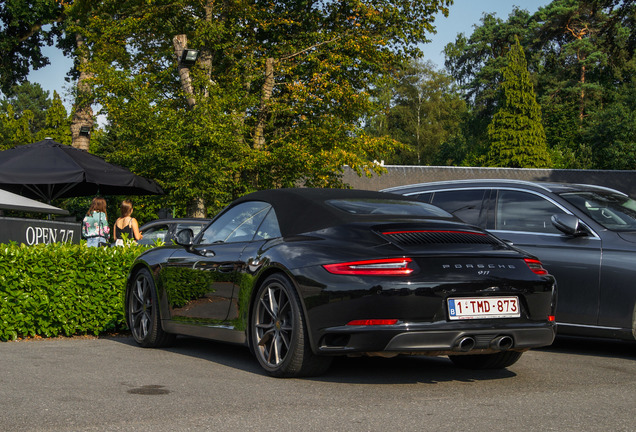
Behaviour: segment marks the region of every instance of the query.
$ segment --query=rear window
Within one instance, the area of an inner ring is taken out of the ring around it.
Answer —
[[[422,202],[385,199],[336,199],[325,202],[329,205],[347,213],[359,215],[385,215],[430,217],[453,218],[453,216],[440,208]]]
[[[442,208],[466,222],[475,225],[480,225],[480,219],[482,215],[484,197],[487,191],[486,189],[467,189],[465,190],[452,190],[435,192],[431,203]]]

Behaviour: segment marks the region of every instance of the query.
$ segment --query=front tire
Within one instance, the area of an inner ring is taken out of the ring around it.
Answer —
[[[522,352],[514,351],[505,351],[493,354],[459,355],[449,355],[449,358],[456,366],[467,369],[502,369],[512,365],[518,361],[522,354]]]
[[[127,305],[127,319],[133,338],[143,347],[161,347],[170,345],[176,339],[175,335],[164,332],[161,327],[156,288],[152,277],[148,269],[142,268],[135,275],[133,283],[128,292]]]
[[[268,277],[259,287],[256,296],[250,323],[250,333],[253,350],[260,364],[269,375],[276,377],[295,377],[320,375],[327,370],[331,362],[331,357],[317,356],[313,353],[309,345],[305,321],[298,296],[288,279],[281,274],[275,274]]]

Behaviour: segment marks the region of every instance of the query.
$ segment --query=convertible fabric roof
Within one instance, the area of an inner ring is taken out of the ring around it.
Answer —
[[[247,201],[262,201],[270,203],[274,208],[279,222],[282,235],[286,237],[314,231],[333,226],[362,219],[377,218],[377,215],[355,215],[337,209],[330,205],[326,204],[326,201],[336,199],[378,199],[398,201],[414,201],[413,198],[388,193],[362,190],[343,189],[295,188],[285,189],[264,190],[248,194],[234,201],[233,205]],[[382,219],[388,219],[392,216],[382,215]],[[413,215],[413,219],[422,218]]]

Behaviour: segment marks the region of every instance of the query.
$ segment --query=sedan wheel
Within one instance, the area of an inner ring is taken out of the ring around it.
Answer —
[[[298,296],[288,280],[282,275],[277,274],[268,277],[258,289],[251,321],[251,329],[252,345],[257,358],[262,367],[272,376],[281,377],[292,377],[318,375],[325,372],[331,362],[331,358],[316,356],[311,350],[306,332],[306,327]]]
[[[127,320],[134,339],[143,347],[158,347],[168,345],[174,341],[175,336],[167,333],[161,329],[156,291],[153,280],[147,269],[141,269],[136,274],[133,284],[128,291],[127,308]]]

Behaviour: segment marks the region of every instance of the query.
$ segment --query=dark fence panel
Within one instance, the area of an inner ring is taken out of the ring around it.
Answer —
[[[380,175],[374,175],[370,178],[364,177],[359,177],[349,168],[345,168],[344,181],[354,188],[369,190],[380,190],[397,186],[438,181],[466,179],[512,179],[529,181],[588,184],[603,186],[616,189],[636,198],[636,171],[584,170],[536,169],[452,167],[426,166],[404,166],[386,165],[387,173]]]

